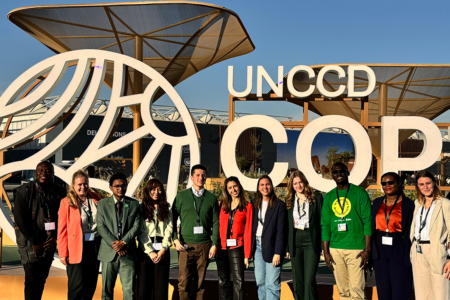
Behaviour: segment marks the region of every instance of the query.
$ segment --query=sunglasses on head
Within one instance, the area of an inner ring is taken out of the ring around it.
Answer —
[[[347,174],[348,172],[348,170],[346,169],[337,169],[339,170],[334,170],[333,169],[332,174],[336,175],[340,173],[341,174]]]
[[[391,186],[395,184],[397,182],[395,181],[388,181],[384,182],[381,182],[382,187],[383,186],[386,186],[387,184]]]

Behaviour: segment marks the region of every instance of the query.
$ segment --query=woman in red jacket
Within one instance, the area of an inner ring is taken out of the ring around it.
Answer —
[[[60,260],[66,267],[68,278],[68,300],[75,300],[81,299],[86,300],[93,298],[97,284],[99,265],[97,258],[101,239],[97,231],[97,224],[96,220],[97,210],[97,202],[102,198],[99,194],[92,191],[89,187],[89,179],[87,174],[81,170],[73,174],[72,180],[67,197],[61,201],[59,212],[58,227],[58,251]]]
[[[230,177],[225,180],[219,218],[219,251],[216,259],[219,281],[219,300],[229,299],[240,300],[244,299],[244,269],[248,267],[248,261],[251,256],[252,236],[252,228],[253,206],[247,199],[247,195],[237,177]],[[233,273],[233,289],[230,280],[230,268]]]

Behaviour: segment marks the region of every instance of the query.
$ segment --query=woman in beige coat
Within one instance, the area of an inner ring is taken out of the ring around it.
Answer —
[[[447,250],[447,246],[449,242],[450,230],[450,200],[446,198],[442,197],[434,175],[430,172],[424,170],[417,173],[415,186],[417,198],[415,205],[414,218],[412,224],[410,237],[413,243],[411,249],[411,254],[413,270],[413,277],[415,289],[415,298],[418,300],[432,300],[436,299],[445,300],[450,300],[450,267],[449,254]]]

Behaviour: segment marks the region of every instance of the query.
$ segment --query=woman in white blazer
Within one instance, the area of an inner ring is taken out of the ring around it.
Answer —
[[[142,219],[140,233],[138,236],[139,247],[137,253],[136,270],[137,278],[135,286],[135,295],[137,300],[146,300],[150,299],[161,300],[168,300],[169,277],[170,267],[170,248],[172,244],[172,234],[173,230],[172,223],[172,215],[163,184],[159,179],[151,179],[144,189],[144,194],[141,205]]]
[[[413,243],[411,249],[411,254],[415,295],[416,300],[432,300],[436,299],[445,300],[450,300],[450,267],[449,254],[447,250],[450,236],[450,200],[443,197],[433,173],[424,170],[417,173],[415,187],[417,199],[415,202],[414,218],[412,224],[410,237]]]

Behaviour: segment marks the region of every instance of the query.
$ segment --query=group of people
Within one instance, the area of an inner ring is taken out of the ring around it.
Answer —
[[[61,262],[66,266],[68,279],[68,299],[92,299],[96,290],[100,261],[102,273],[102,299],[113,299],[117,275],[120,275],[124,299],[168,299],[170,260],[170,249],[173,244],[177,251],[179,268],[178,289],[180,299],[203,299],[205,276],[210,259],[215,257],[219,281],[219,300],[244,299],[244,270],[249,267],[249,259],[253,258],[258,299],[280,299],[282,259],[291,259],[295,300],[318,299],[319,294],[316,277],[321,254],[335,278],[340,299],[365,299],[366,270],[375,269],[378,299],[410,299],[414,282],[416,300],[450,299],[450,201],[442,196],[433,173],[421,171],[416,174],[416,202],[405,196],[400,176],[395,173],[385,173],[380,180],[385,195],[374,200],[372,205],[366,190],[349,182],[347,165],[339,162],[333,165],[330,173],[337,186],[324,196],[311,188],[304,174],[299,171],[292,172],[288,181],[286,201],[279,200],[276,196],[271,178],[265,175],[258,179],[255,199],[250,201],[237,177],[226,178],[221,199],[205,189],[206,167],[197,164],[191,168],[192,187],[179,192],[170,206],[161,180],[152,179],[146,184],[141,202],[126,196],[127,178],[121,172],[112,176],[109,183],[112,196],[104,199],[89,187],[89,176],[81,170],[74,173],[68,192],[53,183],[54,170],[50,162],[41,162],[36,169],[36,180],[25,184],[14,190],[14,215],[17,241],[25,274],[25,300],[41,299],[56,248]]]

